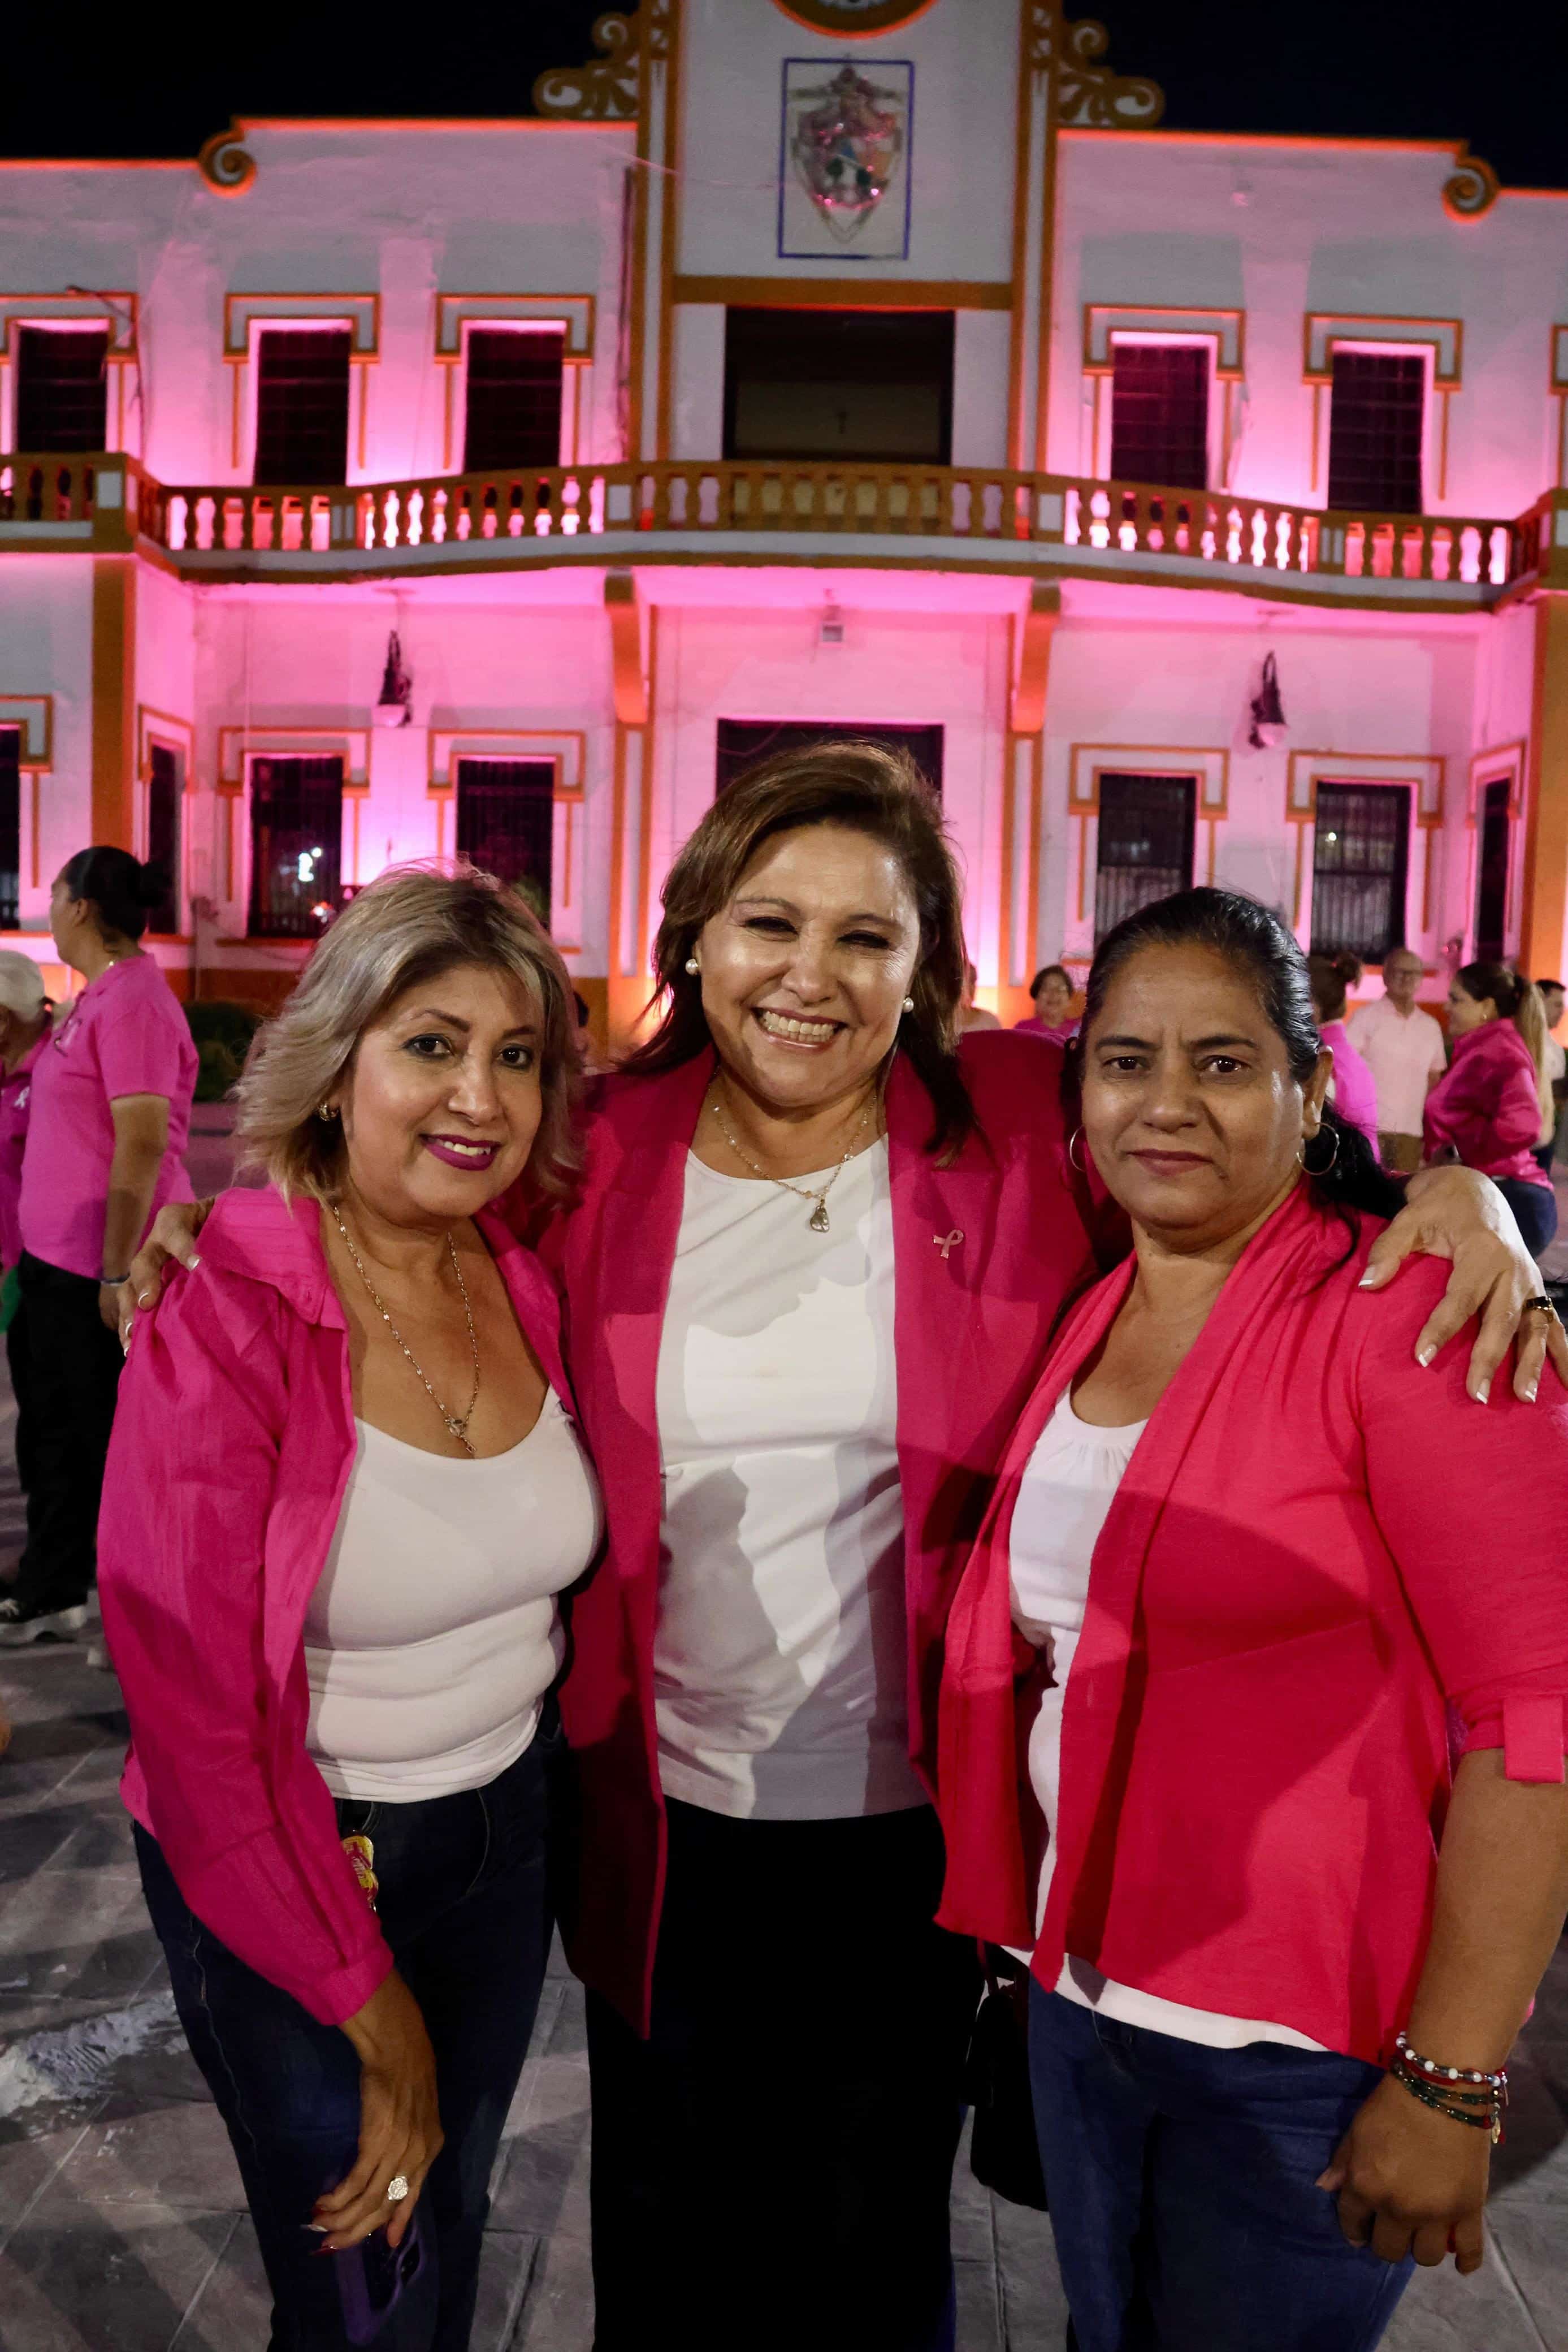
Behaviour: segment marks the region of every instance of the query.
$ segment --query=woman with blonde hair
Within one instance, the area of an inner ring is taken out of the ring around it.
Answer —
[[[485,877],[405,869],[363,890],[324,938],[294,995],[261,1034],[238,1091],[237,1142],[268,1185],[224,1194],[203,1227],[199,1268],[133,1331],[109,1465],[101,1535],[103,1616],[133,1733],[123,1784],[150,1911],[167,1956],[179,2016],[230,2132],[274,2296],[274,2342],[328,2348],[364,2341],[396,2301],[398,2352],[459,2352],[469,2341],[490,2172],[536,2011],[552,1925],[546,1866],[562,1738],[552,1693],[565,1649],[557,1597],[588,1568],[600,1538],[598,1492],[570,1421],[552,1286],[490,1204],[528,1170],[546,1197],[569,1182],[578,1051],[565,968],[530,914]]]

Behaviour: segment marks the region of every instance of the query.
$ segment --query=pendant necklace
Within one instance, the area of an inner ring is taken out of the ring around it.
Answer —
[[[770,1174],[745,1150],[727,1122],[720,1108],[719,1093],[716,1087],[710,1104],[716,1121],[728,1148],[755,1175],[801,1199],[814,1202],[808,1228],[818,1234],[827,1234],[831,1228],[826,1200],[846,1164],[856,1154],[861,1136],[869,1121],[875,1094],[866,1104],[852,1133],[850,1144],[821,1188],[804,1187]]]
[[[379,1314],[438,1411],[450,1435],[457,1441],[472,1459],[476,1454],[467,1432],[480,1392],[479,1355],[471,1308],[451,1230],[447,1232],[446,1242],[465,1318],[473,1361],[474,1385],[468,1406],[461,1415],[451,1414],[439,1399],[423,1370],[392,1320],[352,1241],[336,1201],[330,1206],[345,1246]]]

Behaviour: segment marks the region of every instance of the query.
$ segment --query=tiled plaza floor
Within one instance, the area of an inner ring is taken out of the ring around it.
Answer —
[[[265,2352],[268,2329],[263,2281],[228,2145],[175,2024],[158,1948],[142,1910],[127,1828],[114,1792],[125,1731],[113,1678],[89,1667],[79,1647],[0,1654],[0,1693],[18,1728],[0,1765],[0,2352]],[[588,2108],[580,1992],[559,1970],[547,1985],[534,2050],[510,2116],[497,2179],[475,2352],[589,2352],[593,2332],[586,2231]],[[1568,1958],[1561,1954],[1519,2059],[1511,2136],[1498,2165],[1490,2261],[1476,2279],[1419,2274],[1386,2340],[1390,2352],[1568,2352]],[[963,2352],[1059,2352],[1065,2322],[1047,2222],[979,2191],[961,2158],[954,2200]],[[15,1556],[17,1523],[6,1398],[0,1414],[0,1563]],[[678,2335],[650,2314],[649,2347],[678,2343]]]

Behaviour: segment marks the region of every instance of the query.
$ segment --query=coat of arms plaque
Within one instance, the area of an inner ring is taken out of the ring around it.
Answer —
[[[909,234],[909,156],[914,68],[906,60],[834,64],[820,60],[787,59],[784,64],[779,251],[781,257],[905,258]]]

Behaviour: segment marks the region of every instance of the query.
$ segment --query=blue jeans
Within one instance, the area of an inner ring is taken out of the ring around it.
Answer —
[[[1409,2262],[1394,2267],[1342,2237],[1332,2196],[1312,2185],[1382,2071],[1349,2057],[1259,2042],[1237,2050],[1213,2049],[1102,2017],[1032,1983],[1030,1990],[1030,2076],[1057,2252],[1079,2352],[1367,2352],[1378,2344],[1409,2277]]]
[[[1555,1237],[1558,1217],[1555,1192],[1550,1188],[1519,1179],[1498,1179],[1498,1186],[1511,1209],[1528,1250],[1537,1260]]]
[[[444,2145],[427,2178],[417,2215],[423,2264],[375,2337],[380,2352],[465,2352],[473,2322],[490,2175],[538,2008],[553,1922],[547,1868],[550,1807],[566,1758],[554,1705],[549,1704],[531,1747],[491,1784],[475,1792],[410,1803],[339,1802],[340,1831],[366,1832],[373,1843],[380,1919],[402,1975],[420,2004],[434,2047]],[[341,2352],[350,2341],[344,2310],[364,2294],[379,2308],[392,2283],[384,2237],[324,2259],[308,2224],[317,2198],[352,2168],[360,2129],[360,2066],[350,2040],[240,1961],[186,1907],[158,1843],[138,1826],[135,1838],[148,1906],[168,1962],[178,2014],[234,2146],[274,2300],[271,2352]]]

